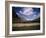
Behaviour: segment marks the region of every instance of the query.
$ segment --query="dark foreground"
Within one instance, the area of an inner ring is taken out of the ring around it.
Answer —
[[[40,25],[35,25],[37,26],[30,26],[18,27],[12,27],[12,31],[19,31],[30,30],[40,30]]]

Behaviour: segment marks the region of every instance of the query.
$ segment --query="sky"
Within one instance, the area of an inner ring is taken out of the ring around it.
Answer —
[[[21,18],[25,19],[26,20],[32,20],[37,19],[35,18],[40,16],[40,8],[37,8],[33,7],[35,8],[29,7],[12,7],[14,11],[14,16],[16,14]]]

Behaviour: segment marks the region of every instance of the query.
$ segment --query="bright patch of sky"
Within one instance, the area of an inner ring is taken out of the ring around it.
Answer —
[[[33,9],[31,8],[23,8],[21,12],[21,10],[19,11],[21,14],[28,15],[32,15],[33,13]],[[22,13],[22,11],[23,11],[23,12]]]

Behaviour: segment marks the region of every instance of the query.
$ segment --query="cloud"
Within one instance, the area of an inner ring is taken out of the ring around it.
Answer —
[[[19,13],[26,15],[32,15],[33,13],[33,9],[31,8],[23,8],[22,11],[20,9]]]
[[[40,15],[38,14],[39,15],[35,14],[38,12],[33,12],[33,8],[24,8],[26,7],[22,8],[19,12],[19,13],[16,14],[25,21],[31,21],[38,18]]]

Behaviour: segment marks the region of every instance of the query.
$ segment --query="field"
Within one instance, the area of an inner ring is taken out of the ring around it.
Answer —
[[[40,23],[15,23],[17,24],[13,24],[12,28],[14,29],[11,30],[15,31],[19,31],[26,30],[40,30]]]

